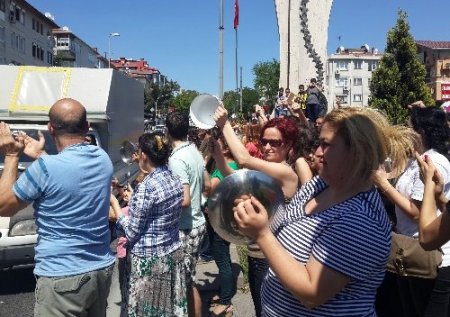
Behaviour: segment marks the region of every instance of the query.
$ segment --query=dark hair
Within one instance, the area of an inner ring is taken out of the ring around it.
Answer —
[[[305,126],[299,129],[299,133],[298,138],[294,144],[293,148],[296,158],[301,157],[307,158],[309,154],[313,153],[319,144],[319,132],[315,129],[311,129]]]
[[[275,128],[279,130],[283,138],[284,143],[289,145],[292,147],[295,143],[298,137],[298,129],[296,124],[292,120],[285,118],[275,118],[268,121],[262,128],[260,134],[260,139],[263,137],[264,133],[267,128]]]
[[[177,140],[181,140],[185,139],[188,135],[189,129],[189,118],[187,113],[179,111],[169,113],[166,117],[166,121],[165,121],[168,133],[173,138]]]
[[[70,116],[64,116],[66,117],[61,116],[58,112],[54,111],[49,111],[49,121],[54,130],[56,130],[58,134],[64,134],[85,135],[88,129],[87,116],[86,110],[83,106],[82,112],[78,113],[73,112]]]
[[[171,149],[168,143],[164,140],[164,136],[158,132],[150,132],[152,133],[147,133],[140,136],[138,141],[139,147],[142,151],[144,153],[148,156],[152,163],[156,166],[162,166],[167,164],[168,159],[171,152]]]
[[[310,83],[317,83],[317,82],[316,78],[311,78]]]
[[[433,149],[446,157],[448,149],[448,142],[450,135],[450,130],[448,126],[445,112],[441,109],[433,107],[427,107],[425,108],[413,108],[411,114],[411,122],[414,130],[422,135],[424,144],[423,144],[426,149]]]
[[[88,140],[90,145],[94,145],[97,146],[97,143],[95,135],[91,133],[87,133],[86,136],[86,140]]]
[[[188,140],[196,145],[197,148],[200,148],[202,141],[199,136],[199,134],[200,130],[196,127],[189,127],[188,132]]]

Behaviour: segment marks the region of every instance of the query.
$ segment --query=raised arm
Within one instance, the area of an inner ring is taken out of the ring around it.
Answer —
[[[28,156],[33,159],[36,159],[43,155],[47,154],[44,149],[45,147],[45,139],[43,134],[39,129],[38,134],[38,140],[36,140],[30,136],[29,135],[25,135],[23,136],[24,144],[24,153]]]
[[[375,184],[379,189],[391,202],[397,206],[410,218],[418,222],[419,220],[419,214],[420,210],[421,202],[416,200],[407,198],[397,191],[397,190],[388,180],[388,175],[381,165],[378,170],[374,171],[373,175],[373,179]]]
[[[13,190],[13,186],[17,179],[19,158],[22,153],[24,148],[23,137],[20,136],[14,139],[11,133],[9,126],[4,122],[0,122],[0,152],[5,156],[3,169],[0,181],[0,215],[5,217],[14,215],[29,204],[23,201],[16,196]]]
[[[446,204],[448,204],[448,200],[443,193],[443,179],[430,158],[427,157],[423,159],[420,155],[416,153],[416,157],[422,172],[423,179],[425,186],[424,193],[419,220],[419,239],[423,248],[427,250],[433,250],[438,248],[450,239],[450,214],[446,210]],[[441,214],[437,216],[436,211],[437,204]]]
[[[223,134],[230,150],[235,160],[240,167],[260,171],[274,178],[280,185],[286,197],[291,197],[296,193],[298,182],[298,178],[294,170],[289,166],[282,163],[270,162],[251,156],[235,134],[227,118],[227,112],[225,108],[221,106],[216,111],[214,118],[217,125],[223,129]]]

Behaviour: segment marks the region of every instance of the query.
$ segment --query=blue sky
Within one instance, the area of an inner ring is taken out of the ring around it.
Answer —
[[[30,3],[42,12],[50,12],[55,18],[55,22],[61,26],[67,26],[80,38],[103,53],[108,52],[108,35],[112,32],[120,32],[120,36],[111,39],[112,57],[145,58],[152,67],[158,68],[161,72],[179,83],[181,87],[207,93],[219,94],[219,74],[219,0],[143,0],[125,1],[111,0],[107,1],[89,0],[31,0]],[[377,47],[380,51],[384,50],[387,31],[394,26],[399,8],[403,9],[408,13],[412,34],[418,40],[450,40],[450,29],[448,17],[449,0],[334,0],[330,21],[328,51],[333,53],[339,45],[346,47],[359,47],[364,44]],[[239,0],[240,10],[239,43],[239,62],[243,69],[243,86],[253,87],[253,75],[251,69],[258,62],[279,59],[279,43],[274,0]],[[234,0],[224,0],[224,91],[235,89],[235,35],[233,27]]]

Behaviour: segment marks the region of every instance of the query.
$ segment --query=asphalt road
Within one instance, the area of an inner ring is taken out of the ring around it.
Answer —
[[[0,271],[0,317],[33,317],[34,301],[34,293],[36,282],[33,272],[33,267],[28,267],[26,268],[19,268]]]
[[[0,271],[0,317],[33,317],[34,301],[34,293],[36,282],[32,270],[32,266],[27,268],[18,268],[2,271]],[[243,283],[243,279],[235,247],[233,244],[230,249],[233,263],[233,269],[235,277],[237,281],[237,292],[232,300],[234,307],[234,317],[254,317],[253,303],[249,291],[242,291]],[[203,316],[208,316],[208,299],[218,292],[218,269],[214,262],[213,262],[199,263],[197,267],[197,282],[204,306],[203,309]],[[118,280],[117,264],[113,273],[111,288],[108,301],[107,317],[119,317],[120,313],[120,292]]]

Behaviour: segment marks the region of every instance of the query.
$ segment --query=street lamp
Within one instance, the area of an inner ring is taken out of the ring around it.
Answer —
[[[108,49],[108,68],[111,68],[111,39],[112,37],[116,37],[120,36],[120,34],[116,32],[114,32],[109,34]]]

